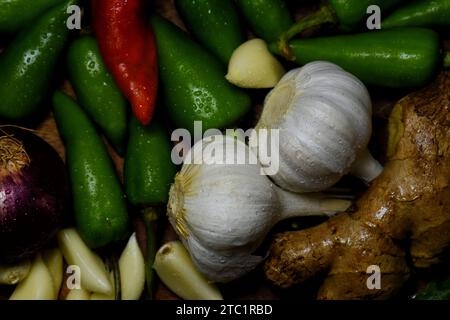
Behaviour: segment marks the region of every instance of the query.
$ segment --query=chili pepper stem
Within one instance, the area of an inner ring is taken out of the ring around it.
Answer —
[[[444,58],[444,66],[446,69],[450,69],[450,51],[448,52],[446,52]]]
[[[146,231],[146,241],[147,245],[146,256],[146,272],[147,294],[147,300],[153,300],[153,295],[155,280],[153,266],[157,249],[157,227],[159,216],[158,209],[150,207],[142,210],[141,213],[142,219],[143,219]]]
[[[298,21],[289,29],[281,35],[278,41],[278,47],[281,53],[286,59],[291,61],[296,60],[292,52],[288,42],[294,37],[299,34],[307,30],[318,27],[328,23],[334,24],[338,24],[337,18],[335,14],[333,9],[328,5],[323,5],[319,10],[312,14]]]

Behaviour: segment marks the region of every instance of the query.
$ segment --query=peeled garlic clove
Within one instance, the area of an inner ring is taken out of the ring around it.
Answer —
[[[95,292],[91,294],[90,299],[91,300],[115,300],[115,288],[114,273],[112,270],[109,274],[109,280],[111,284],[112,288],[112,292],[107,294],[97,293]]]
[[[196,269],[188,253],[181,242],[170,242],[161,247],[157,253],[155,259],[154,267],[159,277],[167,287],[183,299],[190,300],[223,300],[222,296],[217,287],[212,284],[200,273]]]
[[[373,179],[381,173],[381,166],[371,157],[365,157],[367,147],[372,131],[372,106],[369,93],[361,81],[338,66],[327,62],[313,62],[287,73],[266,98],[264,109],[256,129],[279,129],[280,141],[280,170],[271,177],[279,187],[295,192],[314,192],[328,189],[336,183],[358,163],[358,168],[355,172],[365,180]],[[260,154],[260,149],[254,151]]]
[[[61,251],[57,248],[52,248],[54,249],[49,249],[43,252],[42,257],[52,277],[54,288],[56,293],[58,294],[60,290],[63,278],[63,257]]]
[[[142,294],[145,284],[145,263],[143,255],[137,241],[135,232],[129,240],[129,241],[119,260],[119,266],[121,282],[121,300],[138,300]]]
[[[282,65],[280,63],[269,51],[266,43],[260,39],[252,39],[243,44],[234,51],[229,63],[228,74],[226,75],[226,79],[233,84],[239,87],[246,88],[253,88],[257,89],[262,88],[273,88],[286,72]]]
[[[38,254],[32,264],[30,272],[26,278],[17,286],[10,298],[10,300],[57,300],[57,295],[54,289],[53,280],[50,273],[41,256]]]
[[[0,266],[0,284],[9,285],[15,285],[22,281],[28,275],[31,268],[31,263],[28,259],[18,264],[14,265],[9,265]]]
[[[78,289],[74,289],[70,290],[65,299],[66,300],[81,301],[85,301],[90,300],[91,294],[90,292],[82,288]]]
[[[89,291],[108,295],[113,293],[113,289],[109,280],[109,276],[105,266],[101,258],[91,251],[83,241],[75,229],[66,229],[59,232],[57,236],[59,247],[65,259],[69,265],[74,265],[80,268],[81,274],[81,286]]]

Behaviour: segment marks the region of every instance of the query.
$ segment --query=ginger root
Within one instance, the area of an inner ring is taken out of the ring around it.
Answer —
[[[265,264],[266,277],[275,284],[285,289],[321,274],[326,276],[317,294],[317,299],[385,299],[397,293],[410,276],[411,267],[426,268],[438,263],[443,252],[450,244],[450,73],[443,73],[435,83],[402,99],[395,107],[389,121],[388,160],[384,170],[358,202],[356,212],[339,215],[316,227],[300,231],[278,234],[271,247],[270,255]],[[381,271],[381,289],[369,289],[366,282],[370,276],[367,272],[368,266],[378,266]]]

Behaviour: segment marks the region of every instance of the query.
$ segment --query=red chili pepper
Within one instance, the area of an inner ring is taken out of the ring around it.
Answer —
[[[92,0],[93,25],[105,63],[112,74],[123,93],[131,103],[134,114],[141,123],[146,125],[150,122],[154,112],[158,86],[158,72],[156,43],[153,31],[143,15],[145,9],[143,0]]]

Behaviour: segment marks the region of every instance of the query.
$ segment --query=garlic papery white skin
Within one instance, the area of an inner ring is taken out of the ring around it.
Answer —
[[[277,187],[267,176],[261,174],[261,167],[255,156],[245,144],[237,139],[226,136],[212,136],[197,143],[189,153],[181,170],[177,175],[170,191],[168,210],[169,220],[183,241],[197,267],[210,280],[216,282],[226,282],[237,278],[256,267],[263,258],[251,255],[260,245],[271,228],[280,220],[295,216],[318,215],[329,215],[346,210],[350,205],[350,201],[335,199],[319,194],[298,195]],[[246,164],[214,163],[208,153],[211,150],[224,155],[223,159],[256,159],[252,165],[248,160]],[[232,155],[228,146],[235,143],[236,148],[231,148]]]
[[[270,176],[280,187],[295,192],[314,192],[327,189],[339,181],[342,176],[351,172],[357,175],[367,183],[374,179],[382,172],[383,168],[370,154],[367,147],[372,131],[372,108],[370,96],[365,86],[354,76],[334,64],[320,61],[311,63],[287,73],[267,97],[262,115],[256,129],[279,129],[280,167],[277,174]]]

